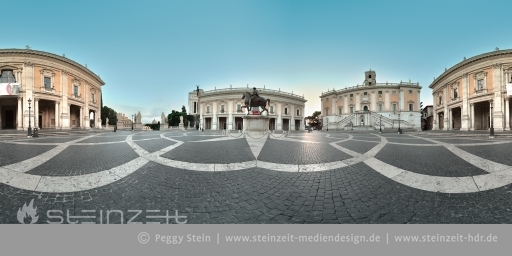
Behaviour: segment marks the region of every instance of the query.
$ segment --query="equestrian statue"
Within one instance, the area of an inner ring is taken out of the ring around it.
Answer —
[[[260,116],[266,110],[268,115],[268,111],[266,107],[268,103],[269,105],[270,103],[270,99],[266,99],[262,97],[259,96],[258,91],[254,86],[252,95],[250,92],[245,92],[242,98],[243,99],[244,99],[245,106],[241,106],[248,109],[247,110],[247,116],[250,112],[252,107],[260,107],[263,109],[260,113]]]

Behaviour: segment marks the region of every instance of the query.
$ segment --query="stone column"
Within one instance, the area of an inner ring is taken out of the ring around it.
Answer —
[[[291,111],[290,126],[290,131],[296,130],[295,129],[295,120],[294,118],[295,114],[295,110],[294,105],[291,105],[290,107]],[[333,120],[335,116],[335,112],[333,112],[332,114],[333,116]],[[336,111],[334,107],[333,110],[334,111]]]
[[[39,118],[39,98],[35,98],[34,101],[34,128],[36,128],[36,127],[40,129],[38,120]]]
[[[344,111],[344,113],[349,113],[348,98],[347,96],[346,98],[346,94],[343,98],[344,104],[343,103],[342,115]]]
[[[228,111],[229,115],[228,116],[228,120],[227,129],[229,130],[233,130],[233,101],[234,100],[230,99],[228,101]]]
[[[22,105],[22,97],[18,97],[18,101],[17,114],[17,130],[21,130],[23,129],[22,124],[22,112],[23,114]]]
[[[391,111],[390,101],[390,97],[388,89],[386,92],[385,90],[385,109],[383,110],[387,111]]]
[[[53,102],[55,103],[55,126],[56,130],[58,128],[60,123],[59,120],[59,110],[58,112],[59,107],[59,103],[57,101]]]
[[[359,111],[361,106],[360,105],[360,94],[358,91],[356,94],[355,105],[355,109],[353,110],[358,111]]]
[[[79,124],[79,128],[83,128],[83,108],[84,107],[80,106],[79,116],[78,120]]]
[[[449,125],[447,130],[453,130],[453,109],[449,109],[448,112],[449,113],[448,122]]]
[[[470,116],[471,116],[470,119],[471,119],[470,122],[470,130],[476,130],[474,129],[475,125],[474,110],[474,104],[472,103],[469,105],[471,106],[470,113],[471,111]]]
[[[451,114],[449,113],[448,104],[448,88],[446,85],[444,88],[443,98],[444,102],[444,130],[449,130],[451,126],[450,125],[450,120],[451,122],[450,116]]]
[[[404,101],[405,103],[404,91],[402,88],[399,92],[400,94],[400,101],[399,103],[400,107],[399,111],[404,111]]]
[[[277,120],[276,129],[276,130],[280,130],[284,129],[282,127],[282,104],[283,103],[279,102],[277,104],[277,112],[278,116],[276,122]]]
[[[211,118],[212,124],[211,129],[214,130],[218,130],[218,126],[217,113],[217,101],[213,101],[213,115],[212,120]]]
[[[510,130],[509,123],[510,125],[510,121],[509,118],[510,120],[509,116],[510,118],[509,110],[509,99],[507,96],[505,99],[505,116],[504,121],[505,125],[504,129],[506,130]]]

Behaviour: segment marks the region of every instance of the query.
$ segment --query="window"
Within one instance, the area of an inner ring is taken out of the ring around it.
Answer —
[[[409,90],[409,94],[412,94],[413,92],[413,90]]]
[[[378,91],[378,94],[381,95],[382,95],[382,91]]]
[[[194,107],[193,105],[194,113],[197,113],[197,102],[194,102]]]
[[[371,85],[371,82],[369,82],[369,85]]]
[[[285,108],[284,111],[285,113],[283,114],[287,115],[288,113],[288,108]]]
[[[79,86],[75,85],[73,87],[73,95],[77,97],[78,97],[78,87]]]
[[[353,96],[353,94],[350,94],[351,99]]]
[[[296,111],[297,112],[297,116],[300,116],[300,112],[298,108]]]
[[[439,103],[437,104],[441,105],[442,103],[442,97],[443,96],[439,95]]]
[[[209,114],[210,112],[210,106],[207,106],[207,108],[206,113]]]
[[[368,106],[364,106],[363,109],[364,111],[368,111]]]
[[[328,108],[326,108],[325,110],[325,114],[327,117],[328,113]],[[286,111],[286,108],[285,109]]]
[[[382,112],[382,104],[379,104],[379,112]]]
[[[342,107],[339,107],[339,115],[342,115]]]
[[[221,111],[219,112],[224,113],[225,111],[225,105],[221,105]]]
[[[15,78],[12,70],[2,70],[0,74],[0,83],[16,83]]]
[[[366,92],[364,92],[364,95],[368,95],[368,93]]]
[[[350,107],[350,112],[352,115],[353,111],[353,107]]]
[[[371,78],[371,75],[369,75],[369,78]]]
[[[457,99],[458,97],[457,88],[454,88],[453,91],[454,99]]]
[[[477,90],[482,90],[483,88],[483,79],[479,79],[478,81],[477,79]]]
[[[413,104],[411,103],[409,103],[409,111],[413,111]]]
[[[274,106],[270,106],[270,113],[274,113]]]
[[[393,112],[396,112],[396,104],[393,104]]]
[[[91,99],[94,104],[95,101],[95,95],[93,92],[91,95]]]
[[[242,112],[241,109],[241,104],[237,104],[237,113],[241,113]]]
[[[44,80],[44,88],[47,90],[51,90],[52,88],[51,83],[51,79],[50,77],[46,77],[45,75]]]

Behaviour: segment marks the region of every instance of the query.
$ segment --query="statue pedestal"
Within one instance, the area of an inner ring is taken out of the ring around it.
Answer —
[[[143,127],[142,123],[135,123],[134,126],[134,130],[142,130],[143,128]]]
[[[268,132],[269,132],[269,125],[270,117],[266,116],[256,115],[249,115],[247,116],[243,116],[244,125],[243,126],[243,131],[251,135],[262,135]]]
[[[179,124],[179,129],[182,130],[186,130],[184,128],[184,124],[182,123]]]

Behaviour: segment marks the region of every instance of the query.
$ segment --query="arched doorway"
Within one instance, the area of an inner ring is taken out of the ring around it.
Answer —
[[[364,126],[365,124],[364,120],[364,118],[365,120],[364,115],[361,115],[359,119],[360,119],[360,126]]]
[[[438,114],[438,120],[439,130],[443,130],[444,128],[444,113],[442,112]]]

